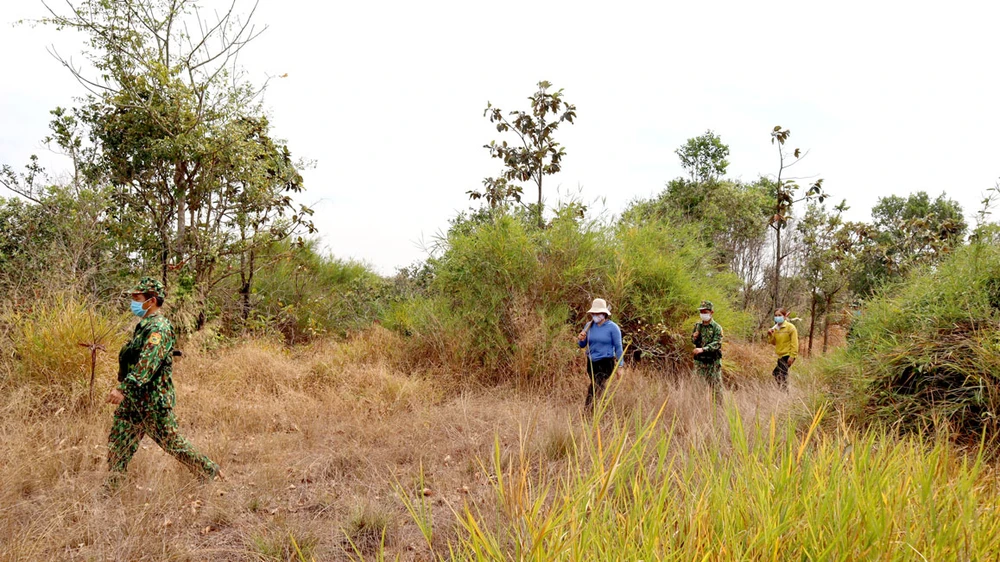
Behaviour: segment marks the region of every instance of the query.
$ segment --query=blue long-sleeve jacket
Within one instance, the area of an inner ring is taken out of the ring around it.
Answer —
[[[589,345],[588,355],[592,361],[613,357],[620,360],[623,354],[622,339],[620,328],[613,321],[607,320],[602,325],[592,323],[587,333],[587,338],[583,341],[578,342],[578,346],[582,348]]]

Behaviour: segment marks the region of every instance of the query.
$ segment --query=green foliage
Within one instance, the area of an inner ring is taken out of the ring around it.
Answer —
[[[635,225],[658,221],[694,225],[696,234],[706,243],[716,249],[719,263],[729,264],[742,257],[748,248],[759,246],[766,232],[766,221],[771,203],[773,184],[764,178],[749,184],[741,182],[725,181],[693,182],[679,178],[668,182],[666,189],[653,199],[632,201],[622,214],[621,223]]]
[[[846,201],[839,204],[832,212],[828,212],[823,203],[811,202],[805,216],[796,226],[801,235],[803,268],[800,277],[807,285],[811,298],[809,338],[808,348],[811,354],[816,320],[820,316],[825,317],[824,326],[823,353],[827,351],[829,320],[836,304],[848,295],[847,287],[857,264],[857,254],[860,243],[857,238],[857,225],[844,223],[840,215],[847,210]]]
[[[690,139],[681,147],[674,151],[680,159],[682,167],[689,172],[692,182],[704,183],[716,180],[724,176],[729,163],[726,158],[729,154],[729,146],[723,143],[718,135],[708,129],[703,135]]]
[[[520,331],[528,324],[544,323],[544,317],[553,312],[552,305],[564,307],[565,303],[544,303],[533,297],[541,273],[537,243],[539,235],[511,216],[501,216],[496,222],[482,225],[469,235],[456,234],[448,236],[447,250],[439,261],[432,287],[442,300],[440,311],[449,311],[442,320],[451,337],[466,350],[465,357],[491,371],[509,371],[515,369],[514,361],[519,347]]]
[[[1000,246],[974,244],[960,249],[938,267],[920,270],[903,283],[881,293],[869,300],[849,334],[850,343],[840,369],[849,375],[852,385],[847,389],[863,412],[872,419],[901,424],[907,428],[946,427],[958,438],[975,441],[983,431],[992,436],[1000,427],[997,422],[1000,411],[1000,305]]]
[[[315,240],[300,245],[280,245],[267,259],[269,264],[258,273],[251,299],[252,311],[245,328],[257,332],[278,331],[288,343],[302,342],[321,335],[345,336],[349,333],[361,331],[384,314],[399,297],[394,285],[381,277],[363,263],[341,260],[319,253]],[[238,309],[229,313],[238,316]],[[235,318],[230,324],[239,325]]]
[[[877,291],[884,284],[899,281],[914,267],[938,263],[963,243],[968,228],[960,204],[942,194],[932,201],[926,192],[921,191],[904,198],[897,195],[881,198],[872,210],[873,222],[862,229],[861,233],[864,244],[860,257],[860,268],[852,280],[852,290],[867,297]]]
[[[7,163],[0,166],[0,185],[11,191],[20,195],[26,199],[37,203],[45,193],[45,187],[46,175],[38,160],[37,155],[31,155],[28,164],[24,166],[24,171],[19,172]]]
[[[353,513],[343,531],[353,551],[362,560],[365,556],[375,554],[394,542],[396,530],[396,523],[392,514],[386,510],[366,504]]]
[[[725,181],[692,182],[679,178],[669,182],[666,189],[653,199],[633,201],[624,212],[620,221],[624,226],[657,223],[681,225],[687,232],[712,248],[713,264],[725,266],[743,282],[738,289],[740,306],[745,310],[751,309],[753,296],[763,287],[766,262],[765,258],[767,222],[774,196],[774,183],[763,177],[752,183]]]
[[[416,337],[430,356],[474,369],[485,382],[513,377],[525,381],[549,381],[569,367],[575,347],[573,335],[582,326],[592,298],[606,297],[612,305],[612,318],[621,326],[626,342],[648,359],[674,362],[685,360],[687,343],[688,323],[695,321],[697,303],[706,298],[716,301],[719,318],[733,335],[747,334],[750,318],[729,306],[732,291],[739,283],[735,276],[717,270],[706,247],[692,231],[659,224],[615,228],[580,218],[579,207],[572,204],[562,207],[548,227],[540,231],[519,218],[506,215],[470,226],[463,222],[442,241],[443,253],[435,260],[434,278],[425,297],[391,310],[388,326]]]
[[[646,354],[666,360],[675,365],[684,362],[690,325],[697,321],[696,307],[701,300],[712,300],[716,305],[715,318],[731,336],[748,336],[751,325],[750,317],[733,309],[731,304],[741,284],[735,275],[718,269],[711,261],[711,254],[699,240],[693,228],[672,227],[660,224],[650,224],[645,226],[619,229],[615,238],[617,259],[607,285],[607,293],[612,301],[620,303],[622,328],[634,336],[635,347]]]
[[[208,294],[221,280],[239,274],[245,296],[252,286],[256,257],[270,245],[304,231],[312,232],[311,210],[294,204],[290,195],[302,191],[302,180],[286,146],[271,137],[270,125],[258,101],[261,89],[247,82],[235,62],[239,52],[254,36],[253,28],[230,10],[217,15],[214,25],[202,20],[194,0],[165,3],[149,0],[116,2],[85,0],[64,14],[53,10],[41,23],[82,32],[90,48],[84,52],[99,76],[87,77],[65,60],[66,66],[92,93],[72,112],[56,109],[48,141],[72,157],[74,165],[74,185],[110,185],[112,205],[107,220],[117,241],[145,262],[143,269],[155,268],[166,283],[169,270],[191,275],[194,286],[191,301],[199,306],[196,328],[205,325]]]
[[[314,554],[320,542],[318,538],[311,533],[294,533],[278,525],[273,525],[248,537],[247,542],[248,550],[260,559],[270,562],[284,562],[291,561],[306,562],[315,560]]]

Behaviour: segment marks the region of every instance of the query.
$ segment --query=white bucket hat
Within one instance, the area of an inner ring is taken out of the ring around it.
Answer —
[[[611,312],[605,300],[600,298],[597,298],[593,301],[591,309],[586,313],[591,314],[598,314],[602,313],[610,316]]]

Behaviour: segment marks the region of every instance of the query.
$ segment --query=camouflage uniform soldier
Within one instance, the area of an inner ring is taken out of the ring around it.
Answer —
[[[714,308],[712,301],[702,301],[699,307],[700,321],[695,326],[692,335],[692,340],[695,347],[693,352],[697,373],[709,383],[714,397],[721,398],[722,384],[721,351],[723,336],[723,327],[713,320]]]
[[[213,479],[220,476],[219,466],[200,453],[178,433],[178,425],[173,410],[176,398],[172,378],[173,352],[176,340],[172,324],[158,311],[166,295],[162,282],[145,276],[132,291],[131,311],[142,319],[136,327],[133,338],[121,349],[119,356],[119,386],[110,392],[108,402],[117,405],[109,438],[108,460],[110,472],[106,488],[114,491],[123,481],[128,464],[135,453],[143,436],[148,434],[159,446],[204,479]]]

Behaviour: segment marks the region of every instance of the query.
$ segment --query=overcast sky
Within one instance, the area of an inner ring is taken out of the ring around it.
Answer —
[[[959,200],[971,221],[984,191],[1000,178],[1000,122],[997,27],[1000,4],[993,2],[609,2],[549,1],[373,2],[261,0],[255,21],[270,28],[241,56],[253,80],[288,73],[272,82],[265,99],[277,136],[286,139],[294,155],[317,161],[305,174],[308,190],[301,202],[313,205],[324,246],[337,257],[365,260],[386,274],[425,256],[420,244],[446,228],[448,219],[471,204],[464,193],[501,168],[482,146],[499,135],[482,115],[488,101],[505,109],[527,108],[527,98],[543,78],[564,89],[566,99],[577,106],[578,122],[558,131],[567,152],[562,172],[548,181],[547,201],[555,203],[557,185],[614,214],[635,198],[652,196],[681,171],[674,150],[687,139],[712,128],[731,148],[729,176],[749,180],[776,170],[777,158],[768,136],[774,124],[791,129],[790,146],[811,150],[796,174],[824,177],[826,190],[837,200],[847,198],[852,219],[865,219],[878,197],[922,190]],[[80,50],[79,37],[8,23],[45,14],[40,1],[4,0],[0,5],[0,70],[0,163],[21,164],[34,152],[53,170],[66,165],[40,147],[53,106],[71,106],[83,91],[45,50],[53,42],[66,55]]]

